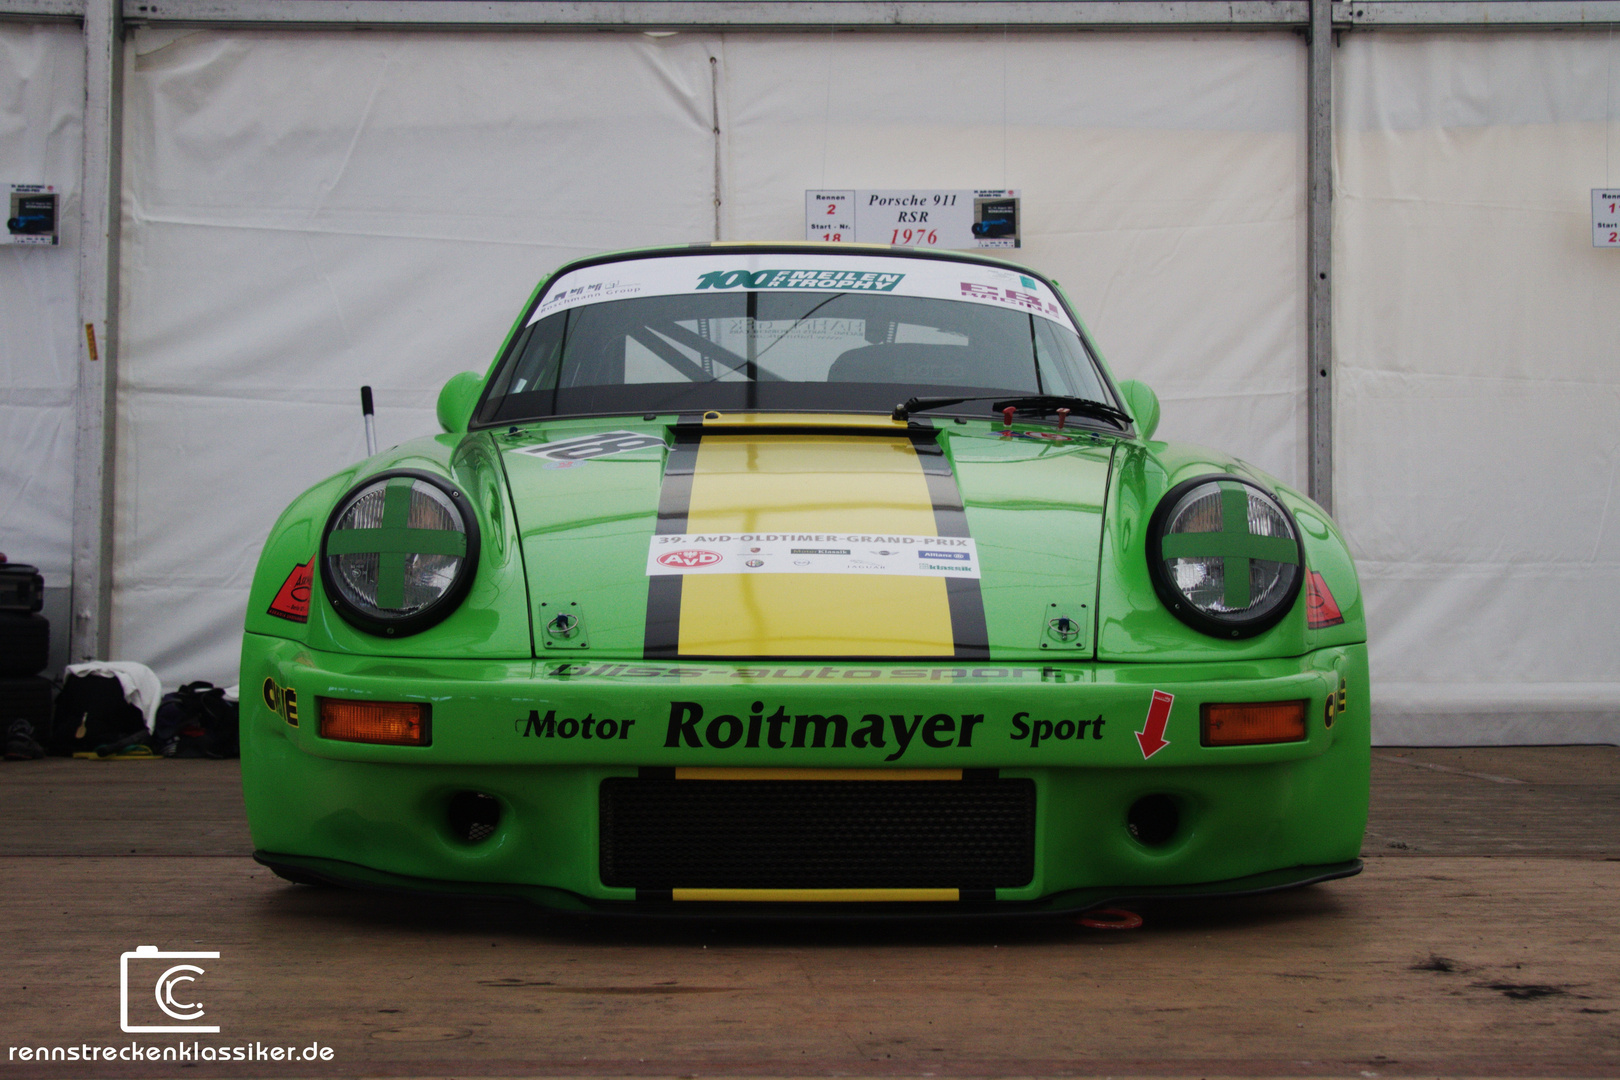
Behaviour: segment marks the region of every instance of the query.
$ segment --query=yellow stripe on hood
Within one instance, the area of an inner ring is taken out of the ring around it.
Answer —
[[[865,435],[704,435],[698,447],[685,532],[692,534],[802,532],[938,536],[932,500],[917,452],[908,438]],[[687,575],[681,586],[678,654],[685,656],[951,656],[954,644],[946,581],[938,577],[805,574]]]

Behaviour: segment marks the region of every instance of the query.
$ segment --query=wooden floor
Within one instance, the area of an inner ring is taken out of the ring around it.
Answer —
[[[1366,873],[1357,878],[1256,900],[1142,909],[1147,924],[1133,932],[1093,931],[1072,924],[746,927],[569,923],[496,904],[428,903],[286,885],[250,861],[234,762],[49,762],[0,764],[0,1047],[6,1076],[849,1076],[1620,1077],[1620,747],[1376,750]],[[207,1019],[223,1029],[197,1046],[330,1046],[329,1062],[39,1063],[19,1060],[18,1047],[179,1046],[192,1036],[121,1034],[118,1024],[118,955],[139,945],[222,953],[205,965]]]

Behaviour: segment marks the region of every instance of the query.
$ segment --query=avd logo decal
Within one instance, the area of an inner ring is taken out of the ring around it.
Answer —
[[[723,558],[719,553],[701,549],[682,549],[659,556],[657,561],[661,566],[670,567],[690,568],[714,565],[721,562]]]

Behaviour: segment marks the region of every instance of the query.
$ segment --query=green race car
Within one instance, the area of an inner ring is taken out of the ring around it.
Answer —
[[[554,910],[667,914],[1072,912],[1127,898],[1249,894],[1355,874],[1368,805],[1369,723],[1363,601],[1343,536],[1307,496],[1233,457],[1152,439],[1160,405],[1145,384],[1114,379],[1056,284],[1023,267],[965,254],[857,245],[705,244],[586,258],[558,269],[535,291],[488,372],[452,377],[438,400],[443,435],[408,442],[344,470],[300,495],[271,531],[251,590],[242,662],[243,781],[257,859],[290,880],[434,893],[521,898]]]

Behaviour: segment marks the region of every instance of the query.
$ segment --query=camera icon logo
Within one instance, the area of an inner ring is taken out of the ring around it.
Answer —
[[[161,951],[154,946],[144,945],[131,952],[122,953],[120,959],[120,1020],[122,1031],[130,1033],[218,1033],[220,1029],[217,1025],[155,1023],[131,1024],[131,985],[135,985],[139,1009],[150,1015],[140,1018],[161,1020],[160,1016],[177,1021],[196,1021],[206,1015],[202,1002],[196,1000],[196,979],[206,973],[203,968],[187,961],[220,958],[220,952],[183,952]],[[145,999],[147,985],[151,987],[151,997],[159,1012],[152,1012]]]

